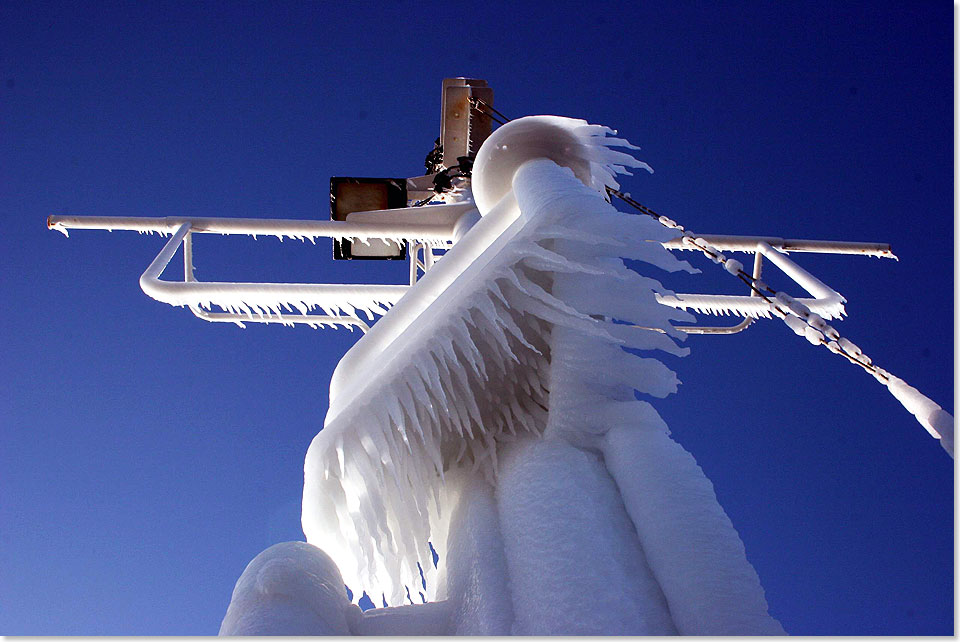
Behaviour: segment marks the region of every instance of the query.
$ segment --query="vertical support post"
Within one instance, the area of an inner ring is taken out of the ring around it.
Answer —
[[[424,259],[423,263],[425,272],[433,266],[435,262],[435,256],[433,252],[433,247],[426,244],[423,246],[424,252]]]
[[[184,282],[191,282],[195,281],[193,270],[192,251],[192,233],[188,231],[183,240],[184,262]]]
[[[418,255],[421,245],[421,244],[414,242],[408,243],[409,265],[409,283],[412,287],[416,282],[418,277]]]

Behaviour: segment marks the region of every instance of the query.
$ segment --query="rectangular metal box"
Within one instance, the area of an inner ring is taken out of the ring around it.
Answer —
[[[407,190],[405,178],[382,178],[330,177],[330,210],[331,220],[345,221],[349,213],[405,208],[407,205]],[[348,240],[334,239],[334,260],[350,260],[355,259],[406,260],[406,245],[380,239],[369,239],[367,244],[356,239]]]

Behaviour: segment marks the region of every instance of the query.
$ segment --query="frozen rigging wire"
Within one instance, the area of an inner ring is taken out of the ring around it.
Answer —
[[[870,358],[855,344],[843,337],[819,315],[810,311],[804,304],[783,292],[779,292],[743,271],[741,262],[726,257],[718,250],[705,241],[675,222],[634,201],[629,195],[607,187],[608,194],[617,196],[644,214],[653,218],[664,226],[681,232],[683,244],[700,250],[715,263],[722,264],[725,270],[739,278],[768,304],[770,312],[782,320],[796,334],[805,338],[813,345],[823,345],[832,352],[861,367],[883,385],[918,421],[932,436],[940,441],[942,447],[953,457],[953,417],[932,400],[887,371],[873,364]]]
[[[469,101],[474,110],[489,117],[495,122],[501,125],[505,124],[511,120],[491,105],[478,98],[471,96]]]
[[[616,196],[642,213],[658,221],[662,225],[682,233],[683,243],[701,251],[715,263],[723,265],[726,271],[737,277],[766,302],[771,312],[786,323],[796,334],[803,336],[813,345],[823,345],[836,354],[861,367],[885,385],[890,381],[890,374],[873,364],[871,359],[849,340],[842,338],[836,330],[815,313],[811,312],[805,305],[783,292],[779,292],[760,280],[745,272],[740,262],[729,258],[681,225],[632,199],[629,195],[607,186],[608,194]]]

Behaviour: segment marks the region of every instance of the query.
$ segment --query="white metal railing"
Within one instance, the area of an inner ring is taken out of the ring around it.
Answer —
[[[434,248],[449,248],[475,220],[476,212],[471,202],[420,207],[351,213],[346,221],[181,217],[114,217],[50,216],[46,225],[65,234],[71,229],[125,230],[173,235],[140,278],[140,286],[148,296],[171,305],[189,308],[194,315],[210,322],[302,324],[316,327],[327,325],[357,327],[366,332],[370,327],[350,310],[383,311],[397,302],[435,262]],[[367,239],[375,238],[409,240],[410,266],[409,285],[202,282],[193,278],[192,237],[194,233],[233,235],[270,236],[314,241],[317,237]],[[719,250],[755,253],[753,277],[759,279],[764,256],[813,296],[799,300],[812,310],[829,319],[842,314],[843,297],[788,259],[786,252],[850,254],[895,258],[888,244],[853,242],[803,240],[761,236],[707,235],[700,237]],[[690,334],[730,334],[742,331],[757,317],[767,315],[768,305],[753,291],[745,296],[691,294],[657,297],[664,305],[720,315],[733,314],[746,317],[734,327],[682,326]],[[160,277],[181,244],[184,249],[184,281],[166,281]],[[697,250],[679,238],[662,243],[670,250]],[[327,314],[309,314],[312,308],[322,308]],[[226,311],[212,312],[212,304]]]
[[[179,282],[161,280],[161,275],[181,244],[187,240],[191,232],[191,223],[185,222],[176,231],[140,277],[140,288],[153,299],[176,306],[188,306],[196,316],[209,321],[227,321],[241,324],[245,320],[279,323],[305,323],[317,326],[324,324],[339,324],[369,329],[365,323],[354,315],[307,315],[307,308],[318,307],[329,309],[341,308],[359,293],[371,300],[394,303],[405,293],[408,285],[371,285],[209,282],[196,281],[192,276],[192,244],[184,247],[185,279]],[[224,309],[247,309],[246,315],[236,312],[214,313],[204,310],[203,302],[215,304]],[[304,308],[299,316],[295,314],[283,316],[280,310],[282,305],[300,303]]]
[[[270,324],[275,323],[287,325],[292,324],[304,324],[314,327],[321,327],[326,322],[348,326],[358,327],[364,332],[369,331],[369,325],[357,317],[344,315],[338,316],[335,320],[327,318],[331,315],[288,315],[280,318],[270,316],[256,318],[257,322]],[[217,313],[206,310],[198,306],[190,305],[189,308],[194,315],[206,321],[235,323],[241,327],[245,327],[244,322],[252,320],[250,315],[230,312]],[[194,275],[192,235],[188,231],[183,237],[184,280],[190,282],[197,282]],[[155,279],[158,280],[165,266],[156,273]],[[146,271],[141,277],[141,287],[143,290],[143,278],[148,275]]]
[[[757,254],[754,269],[754,279],[759,277],[760,257],[766,257],[814,298],[797,298],[811,310],[825,318],[839,318],[843,313],[843,304],[845,300],[840,294],[814,277],[787,257],[786,253],[763,240],[757,240],[752,248],[741,242],[739,246],[740,251],[752,252]],[[750,296],[723,295],[677,294],[670,296],[656,296],[659,302],[670,307],[695,310],[712,314],[734,314],[746,317],[769,316],[769,306],[765,300],[751,292]],[[700,333],[719,333],[711,328],[712,332]]]
[[[676,326],[680,329],[689,334],[708,334],[717,335],[734,334],[743,331],[755,321],[754,317],[750,316],[745,316],[743,320],[734,326]],[[762,276],[762,264],[763,254],[756,251],[752,276],[755,281]],[[755,297],[759,297],[759,293],[751,289],[750,296]]]
[[[787,239],[780,237],[725,235],[707,234],[700,237],[718,250],[727,251],[755,252],[758,243],[763,242],[774,248],[784,252],[797,252],[862,255],[896,259],[889,244],[883,243]],[[695,251],[699,249],[683,242],[681,237],[662,244],[669,249],[688,250]]]
[[[461,204],[428,206],[418,208],[421,217],[414,220],[407,219],[380,221],[373,217],[395,210],[356,213],[349,215],[347,221],[319,221],[315,220],[193,217],[123,217],[101,216],[49,216],[47,222],[47,227],[65,233],[70,229],[124,230],[145,233],[171,234],[185,223],[191,224],[191,233],[207,233],[228,235],[271,236],[286,238],[311,240],[322,237],[331,238],[355,238],[412,239],[432,241],[447,241],[452,239],[452,226],[455,221],[449,221],[451,209],[457,211],[465,209]],[[353,214],[375,215],[368,217],[357,217]],[[445,210],[442,214],[434,210]]]
[[[359,239],[360,243],[372,238],[409,240],[412,252],[411,286],[416,281],[419,267],[423,272],[434,264],[433,246],[445,247],[457,237],[457,221],[473,207],[469,202],[420,207],[414,211],[390,210],[351,213],[346,221],[178,217],[108,217],[52,216],[47,219],[48,228],[67,234],[70,229],[128,230],[143,233],[172,234],[170,238],[140,278],[141,290],[156,300],[176,306],[187,307],[199,318],[213,322],[231,322],[242,326],[245,321],[291,325],[299,323],[313,326],[340,325],[368,330],[370,326],[350,311],[358,310],[383,312],[405,294],[410,285],[201,282],[194,278],[192,233],[207,233],[229,235],[272,236],[313,241],[318,237]],[[182,243],[184,252],[184,281],[166,281],[160,277]],[[309,314],[313,308],[321,308],[327,314]],[[209,309],[214,304],[226,312],[214,312]],[[283,307],[292,312],[283,314]]]

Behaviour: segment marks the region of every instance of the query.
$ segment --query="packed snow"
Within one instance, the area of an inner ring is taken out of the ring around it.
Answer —
[[[347,620],[350,611],[355,618],[359,608],[348,603],[337,566],[324,551],[304,542],[285,542],[268,548],[251,561],[236,584],[229,607],[220,628],[220,635],[270,635],[281,631],[286,635],[347,635],[350,631]]]

